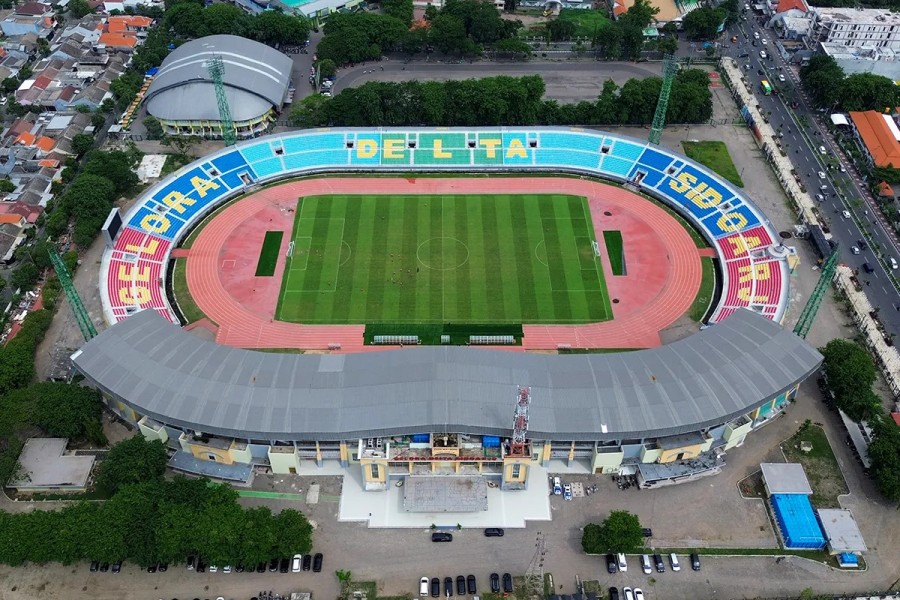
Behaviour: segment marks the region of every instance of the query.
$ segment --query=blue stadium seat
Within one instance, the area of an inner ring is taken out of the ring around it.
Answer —
[[[211,162],[220,173],[226,173],[247,165],[247,163],[243,156],[238,151],[234,151],[214,159]]]
[[[269,143],[265,142],[247,147],[242,147],[238,150],[244,157],[248,163],[254,163],[274,156],[274,152]]]

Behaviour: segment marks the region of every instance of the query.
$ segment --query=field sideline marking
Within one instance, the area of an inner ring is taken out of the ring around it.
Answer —
[[[332,289],[318,288],[314,290],[300,289],[290,289],[289,284],[290,273],[295,270],[292,267],[288,273],[288,279],[285,287],[284,296],[290,293],[332,293],[336,292],[337,282],[338,275],[341,267],[340,260],[340,255],[344,242],[343,238],[345,230],[346,218],[340,217],[323,217],[321,218],[314,218],[309,220],[340,220],[342,225],[340,239],[337,245],[338,251],[338,256],[335,269],[333,287]],[[312,236],[300,236],[296,239],[308,238],[310,241],[308,256],[311,251],[311,244]],[[303,269],[296,269],[299,271],[305,271],[308,267],[308,258],[307,263]]]
[[[594,258],[601,285],[600,287],[601,295],[605,310],[607,314],[607,320],[614,320],[614,317],[612,305],[601,256],[595,256]],[[591,234],[592,240],[600,246],[596,228],[590,211],[589,198],[584,195],[582,206],[585,220],[590,226],[589,230]],[[608,254],[604,238],[603,251]],[[624,253],[624,241],[623,243],[623,255]]]
[[[573,218],[550,217],[548,218],[541,218],[542,228],[542,240],[537,244],[544,243],[545,251],[547,258],[547,264],[541,262],[537,255],[537,245],[535,248],[535,257],[537,261],[543,265],[548,278],[549,288],[551,292],[569,293],[582,293],[586,294],[598,292],[602,293],[605,286],[605,281],[602,281],[601,289],[596,290],[578,289],[573,288],[559,289],[554,288],[550,274],[549,257],[548,247],[544,233],[543,223],[551,221],[556,221],[573,222]],[[577,243],[575,245],[575,258],[580,262]],[[585,238],[590,241],[590,236],[579,236],[573,235],[571,239]],[[580,268],[579,271],[590,271],[591,269]],[[595,264],[595,272],[598,265],[596,265],[596,256],[594,256]]]

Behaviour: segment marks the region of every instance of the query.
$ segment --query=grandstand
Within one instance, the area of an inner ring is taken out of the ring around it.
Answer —
[[[221,128],[215,87],[208,70],[208,62],[215,57],[221,58],[224,67],[223,84],[238,139],[255,137],[264,132],[282,109],[288,97],[293,63],[290,58],[265,45],[242,37],[229,35],[214,35],[190,41],[176,48],[163,62],[143,96],[148,113],[158,119],[167,135],[186,135],[206,137],[221,137]]]
[[[198,473],[224,473],[230,465],[239,480],[258,465],[285,474],[304,464],[336,460],[346,467],[361,465],[366,489],[386,489],[391,479],[407,475],[415,462],[439,461],[457,470],[473,464],[508,490],[523,486],[532,465],[548,466],[554,460],[583,463],[592,472],[617,472],[650,463],[668,464],[681,480],[698,464],[714,461],[783,408],[822,359],[813,348],[780,327],[789,299],[789,268],[785,250],[764,214],[743,193],[684,156],[638,140],[605,132],[557,128],[489,128],[481,129],[331,129],[284,133],[242,143],[197,160],[145,192],[125,216],[123,227],[103,257],[100,284],[105,317],[113,325],[72,357],[77,368],[105,393],[111,407],[150,438],[161,439],[177,450],[177,468]],[[722,292],[709,320],[715,327],[670,346],[625,354],[541,356],[475,348],[421,347],[346,355],[273,355],[217,346],[182,332],[152,312],[178,323],[163,287],[171,251],[195,224],[224,202],[262,184],[296,176],[372,170],[387,172],[553,172],[600,178],[626,184],[673,207],[709,240],[721,266]],[[508,435],[514,386],[531,384],[535,399],[531,451],[526,459],[477,449],[483,438]],[[437,434],[461,436],[453,456],[437,449]]]

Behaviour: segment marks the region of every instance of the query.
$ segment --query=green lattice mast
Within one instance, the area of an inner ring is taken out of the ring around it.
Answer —
[[[829,288],[835,273],[838,259],[838,247],[835,247],[832,253],[826,260],[822,267],[819,279],[813,292],[807,302],[793,331],[798,336],[805,339],[811,327],[825,294]]]
[[[658,145],[660,142],[662,131],[665,124],[665,118],[673,80],[678,70],[678,64],[674,56],[668,54],[664,57],[663,76],[662,85],[649,137],[649,142]]]
[[[85,341],[89,340],[96,336],[97,332],[93,323],[72,281],[71,275],[68,269],[54,248],[50,247],[49,253],[52,264],[70,305]]]
[[[221,133],[226,146],[233,146],[236,142],[236,133],[228,102],[226,96],[223,82],[224,68],[223,62],[219,56],[215,56],[207,62],[208,71],[213,81],[218,105]]]

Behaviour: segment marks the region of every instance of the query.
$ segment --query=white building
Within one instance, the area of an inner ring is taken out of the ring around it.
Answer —
[[[837,63],[848,75],[858,73],[869,73],[883,76],[896,81],[900,79],[900,51],[895,51],[888,48],[852,47],[837,44],[821,43],[820,47],[824,53],[834,58]]]
[[[883,48],[900,51],[900,14],[881,9],[827,8],[811,7],[811,14],[814,24],[814,41],[823,42],[851,47]]]

